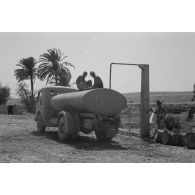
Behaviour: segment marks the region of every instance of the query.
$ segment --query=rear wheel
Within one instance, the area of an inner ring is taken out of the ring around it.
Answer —
[[[68,112],[63,112],[65,113],[61,115],[58,122],[58,136],[61,141],[66,141],[72,139],[74,139],[77,135],[78,131],[78,127],[77,123],[78,119],[76,114],[72,114]]]
[[[41,113],[38,113],[37,116],[37,131],[39,132],[43,132],[41,133],[45,132],[46,127],[43,122],[42,118]]]
[[[95,133],[97,140],[102,141],[109,141],[113,139],[111,138],[114,138],[118,132],[118,126],[113,125],[109,122],[102,122],[98,124],[98,127],[96,131],[95,129]]]

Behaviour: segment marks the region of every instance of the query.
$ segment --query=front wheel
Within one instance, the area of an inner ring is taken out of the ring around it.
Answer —
[[[68,112],[64,112],[64,114],[63,114],[59,117],[58,124],[58,136],[61,141],[66,141],[72,139],[74,139],[76,136],[78,132],[77,129],[78,131],[78,120],[77,115],[72,114]]]

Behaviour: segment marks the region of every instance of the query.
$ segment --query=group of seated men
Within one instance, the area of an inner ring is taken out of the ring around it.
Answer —
[[[88,73],[87,72],[83,72],[83,74],[78,77],[76,81],[77,88],[80,90],[86,90],[98,88],[103,88],[103,83],[101,78],[95,74],[96,73],[92,71],[91,70],[90,75],[94,80],[94,81],[92,86],[92,80],[90,80],[86,81],[85,79]]]

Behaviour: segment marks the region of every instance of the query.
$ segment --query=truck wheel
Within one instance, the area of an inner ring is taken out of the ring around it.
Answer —
[[[42,119],[41,113],[38,113],[37,116],[37,131],[39,132],[43,132],[41,133],[45,132],[46,127],[45,126]]]
[[[60,116],[58,123],[58,135],[60,140],[62,141],[66,141],[74,138],[76,134],[75,130],[74,126],[75,127],[73,118],[72,114],[68,112],[65,112],[64,114]]]
[[[115,137],[118,132],[118,130],[117,126],[115,126],[111,124],[108,122],[102,122],[98,124],[98,127],[96,131],[95,129],[95,134],[97,139],[100,141],[108,141],[113,140],[111,139]]]

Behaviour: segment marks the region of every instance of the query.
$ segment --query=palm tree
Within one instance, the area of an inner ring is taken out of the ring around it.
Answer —
[[[66,70],[62,69],[60,73],[59,78],[58,85],[63,86],[70,86],[71,74],[69,69]]]
[[[52,48],[54,49],[48,49],[46,53],[42,54],[39,59],[39,62],[40,64],[37,71],[38,77],[42,80],[46,79],[47,83],[55,83],[55,85],[63,85],[61,84],[68,86],[71,78],[71,74],[69,69],[68,66],[75,67],[70,63],[66,62],[65,59],[69,56],[64,56],[64,54],[58,49]]]
[[[36,60],[32,57],[27,57],[29,58],[24,58],[20,60],[18,64],[16,66],[20,67],[20,68],[15,70],[15,74],[14,75],[18,81],[19,82],[26,80],[30,80],[31,88],[31,97],[33,102],[34,94],[34,83],[36,75]]]

